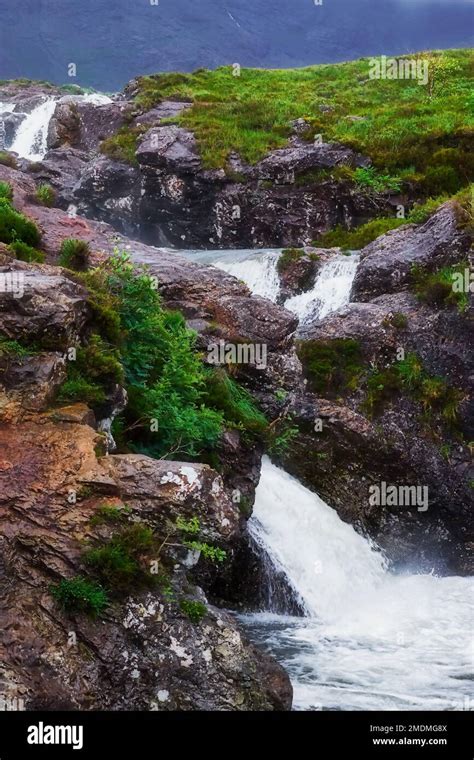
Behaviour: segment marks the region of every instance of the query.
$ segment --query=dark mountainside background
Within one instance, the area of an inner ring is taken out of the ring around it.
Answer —
[[[473,46],[474,0],[323,0],[323,6],[314,6],[314,0],[159,0],[159,6],[152,6],[149,0],[18,0],[0,0],[0,78],[24,77],[48,80],[55,83],[75,83],[108,91],[120,89],[130,79],[138,74],[174,70],[187,71],[237,62],[245,66],[268,67],[288,67],[342,61],[367,55],[398,54],[424,49]],[[77,64],[77,79],[68,78],[67,66],[71,61]]]

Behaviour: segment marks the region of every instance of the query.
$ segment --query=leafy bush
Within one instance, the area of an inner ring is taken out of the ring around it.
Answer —
[[[331,340],[321,340],[299,341],[296,348],[310,386],[311,390],[320,395],[334,396],[354,389],[363,370],[361,349],[359,342],[353,339],[342,338]]]
[[[121,324],[124,334],[121,350],[129,401],[124,417],[129,426],[135,426],[129,443],[154,456],[162,457],[177,451],[191,457],[199,456],[203,449],[212,449],[218,441],[222,429],[223,415],[205,405],[207,375],[195,348],[195,335],[186,326],[184,318],[178,313],[164,310],[154,284],[146,274],[137,275],[126,257],[116,257],[109,265],[108,287],[117,298]]]
[[[54,204],[56,198],[56,194],[53,188],[49,184],[43,183],[37,187],[35,196],[37,201],[42,205],[46,207],[52,207]]]
[[[14,256],[19,260],[29,263],[43,263],[45,260],[45,255],[44,253],[21,241],[17,240],[9,245],[9,249]]]
[[[60,266],[78,271],[82,271],[87,269],[90,253],[90,248],[88,242],[78,239],[70,238],[62,241],[58,261]]]
[[[207,613],[207,609],[206,605],[199,601],[186,599],[180,599],[180,607],[183,613],[195,624],[199,624],[203,618]]]
[[[13,198],[13,190],[11,184],[7,182],[1,181],[0,182],[0,198],[4,198],[10,202]]]
[[[53,596],[60,606],[67,612],[83,612],[95,618],[102,613],[108,604],[107,594],[101,586],[80,576],[70,579],[64,579],[57,585],[52,586],[50,590]]]
[[[5,198],[0,198],[0,241],[8,244],[14,242],[19,241],[25,243],[30,246],[35,247],[39,245],[41,237],[39,230],[35,223],[28,219],[22,214],[16,211]]]

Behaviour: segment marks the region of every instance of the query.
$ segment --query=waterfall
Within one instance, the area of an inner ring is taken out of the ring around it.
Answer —
[[[354,251],[351,255],[336,254],[322,264],[314,283],[305,293],[288,298],[283,304],[285,308],[293,312],[299,319],[300,325],[305,325],[322,318],[349,303],[351,289],[359,261],[359,255]],[[200,263],[211,264],[244,282],[254,294],[268,298],[275,303],[280,293],[280,284],[277,265],[281,253],[281,249],[253,250],[237,250],[191,251],[179,251],[180,254]]]
[[[250,635],[273,652],[290,674],[294,688],[296,709],[447,709],[452,710],[473,709],[472,690],[472,623],[474,612],[474,586],[471,578],[441,578],[431,575],[394,575],[388,571],[384,558],[374,545],[341,520],[333,509],[289,475],[265,458],[249,530],[277,568],[285,573],[305,608],[307,618],[294,618],[263,613],[241,616]]]
[[[31,161],[39,161],[43,159],[47,151],[47,139],[49,123],[54,113],[56,106],[56,100],[52,98],[46,100],[31,111],[20,125],[10,148],[11,152],[16,152],[20,157],[25,158]]]
[[[48,98],[32,110],[20,124],[9,150],[16,153],[21,157],[33,161],[41,161],[45,156],[48,150],[47,141],[49,124],[54,114],[58,102],[58,98]],[[100,106],[112,102],[111,97],[98,93],[90,93],[85,95],[69,96],[72,101],[78,103],[89,103],[96,106]],[[14,108],[16,113],[21,113],[21,102],[16,105],[11,103],[0,103],[0,111],[12,112]]]
[[[253,251],[247,257],[232,261],[225,258],[215,261],[215,266],[243,281],[249,288],[253,294],[265,297],[274,302],[275,302],[279,292],[280,286],[277,268],[277,263],[280,253],[273,251],[267,251],[259,253]]]
[[[359,259],[357,254],[341,255],[333,257],[321,267],[312,288],[302,294],[294,296],[286,300],[285,307],[297,315],[301,325],[308,324],[318,319],[322,319],[328,314],[337,310],[349,302],[350,294]]]

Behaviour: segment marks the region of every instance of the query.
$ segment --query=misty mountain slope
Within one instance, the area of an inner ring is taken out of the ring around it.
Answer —
[[[25,77],[40,78],[59,83],[69,82],[67,70],[69,62],[77,65],[76,83],[109,90],[118,89],[136,74],[170,70],[188,70],[238,62],[245,66],[285,67],[346,60],[369,54],[400,53],[427,48],[465,47],[472,45],[473,9],[468,0],[340,0],[325,0],[322,6],[315,6],[312,0],[216,0],[159,0],[159,5],[151,5],[147,0],[131,5],[129,0],[84,0],[79,4],[73,0],[26,0],[20,6],[11,0],[0,0],[0,78]]]

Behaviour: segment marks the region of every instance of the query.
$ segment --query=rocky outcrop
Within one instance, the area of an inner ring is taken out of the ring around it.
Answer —
[[[130,216],[138,222],[140,238],[152,244],[170,244],[184,248],[199,247],[246,247],[308,245],[321,232],[339,223],[351,225],[356,221],[370,218],[380,206],[388,206],[388,198],[367,196],[346,182],[311,180],[311,173],[344,165],[365,166],[369,161],[347,148],[336,144],[311,145],[296,137],[291,140],[288,148],[277,150],[254,166],[246,165],[236,154],[229,156],[228,169],[210,170],[203,168],[194,135],[180,126],[152,126],[139,140],[136,155],[138,166],[131,172],[109,160],[97,159],[77,185],[75,192],[81,211],[120,226],[121,220]],[[151,116],[146,114],[141,119],[147,123]],[[122,181],[129,174],[128,186]]]
[[[228,481],[205,464],[157,460],[135,454],[102,456],[103,440],[92,412],[85,404],[59,405],[55,397],[58,387],[65,377],[65,351],[86,328],[90,316],[84,288],[69,279],[61,269],[47,265],[27,265],[2,254],[0,275],[15,273],[22,289],[13,296],[8,288],[0,290],[1,337],[35,347],[35,351],[0,355],[0,567],[5,579],[0,595],[3,624],[0,639],[0,683],[5,699],[22,699],[26,709],[199,710],[282,710],[291,708],[291,686],[285,672],[269,657],[256,649],[245,639],[231,616],[209,604],[199,583],[212,575],[198,548],[187,545],[192,536],[180,530],[178,520],[198,521],[199,540],[228,553],[228,562],[245,526]],[[63,581],[91,575],[84,553],[90,548],[99,548],[137,526],[152,530],[153,542],[137,559],[148,580],[143,586],[137,581],[126,591],[108,578],[108,606],[97,620],[78,609],[63,609],[51,591]],[[242,445],[237,432],[228,445],[234,457]],[[100,517],[103,506],[119,515],[118,521]],[[246,477],[255,485],[259,469]],[[58,210],[47,210],[55,219]]]
[[[81,557],[85,546],[110,537],[110,527],[94,528],[90,520],[103,500],[120,505],[126,497],[133,523],[151,526],[158,534],[179,511],[180,505],[202,519],[211,536],[218,534],[222,543],[236,526],[219,477],[208,468],[149,460],[145,457],[112,457],[97,462],[94,450],[98,434],[84,422],[88,410],[78,407],[25,419],[12,430],[8,424],[0,423],[1,460],[0,465],[0,565],[6,580],[0,593],[2,620],[0,682],[5,699],[22,699],[26,709],[255,710],[289,709],[292,691],[287,677],[277,664],[246,641],[229,615],[207,605],[204,594],[186,579],[190,551],[171,547],[157,555],[160,566],[173,568],[167,593],[146,590],[114,599],[103,619],[97,622],[81,613],[66,613],[59,608],[50,591],[51,584],[85,571]],[[180,606],[180,599],[195,600],[205,609],[201,622],[192,622]],[[75,505],[67,500],[71,492],[79,495]],[[206,516],[200,513],[205,504]]]
[[[462,225],[462,220],[467,221],[467,215],[457,203],[451,201],[445,204],[421,226],[409,225],[393,230],[378,238],[361,251],[361,262],[354,281],[351,297],[353,301],[368,301],[379,295],[398,291],[412,282],[412,271],[415,266],[432,271],[450,265],[456,264],[466,258],[470,248],[472,236]]]

